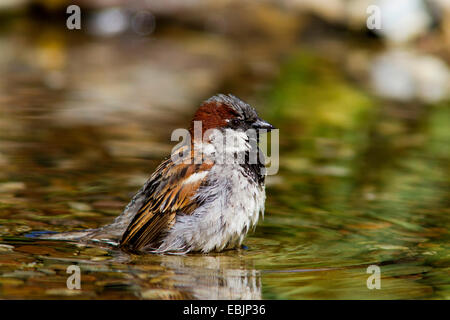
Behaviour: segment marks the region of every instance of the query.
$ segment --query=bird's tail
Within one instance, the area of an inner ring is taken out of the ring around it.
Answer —
[[[63,232],[59,233],[51,231],[34,231],[29,233],[25,235],[25,237],[30,238],[38,239],[61,240],[80,240],[87,239],[92,232],[96,230],[97,229],[86,229],[86,230],[70,232]]]
[[[104,227],[103,228],[93,229],[89,229],[78,231],[57,233],[49,231],[34,231],[24,236],[36,239],[57,240],[68,241],[85,242],[104,243],[110,245],[117,246],[119,241],[119,234],[110,228]]]

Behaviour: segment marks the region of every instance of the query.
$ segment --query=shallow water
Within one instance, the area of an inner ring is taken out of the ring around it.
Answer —
[[[4,299],[137,299],[389,299],[450,299],[448,178],[449,113],[448,104],[392,103],[373,97],[371,92],[350,81],[338,63],[326,59],[316,45],[291,51],[277,76],[263,78],[263,87],[250,93],[238,90],[242,75],[225,75],[220,71],[227,69],[229,40],[191,33],[176,37],[163,34],[149,42],[135,41],[127,45],[117,40],[67,39],[51,30],[44,30],[37,38],[20,32],[3,35],[0,68],[5,76],[0,81],[0,296]],[[113,248],[56,241],[34,240],[24,236],[33,230],[65,231],[99,227],[113,220],[175,143],[169,140],[172,129],[186,126],[198,102],[219,91],[235,91],[254,104],[265,118],[280,128],[280,171],[267,179],[266,216],[245,242],[247,249],[231,250],[219,254],[159,255],[129,255]],[[67,267],[74,264],[81,267],[81,290],[66,289]],[[369,264],[381,267],[381,289],[368,290],[367,284]]]

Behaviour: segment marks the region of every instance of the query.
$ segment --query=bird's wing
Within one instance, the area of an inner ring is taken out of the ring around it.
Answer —
[[[196,200],[193,197],[200,186],[205,183],[209,170],[213,164],[209,162],[204,162],[201,164],[193,164],[175,163],[168,159],[161,164],[152,175],[145,191],[145,200],[124,233],[121,240],[121,246],[133,250],[138,250],[148,245],[158,241],[160,236],[171,228],[175,222],[177,214],[191,214],[201,204]]]

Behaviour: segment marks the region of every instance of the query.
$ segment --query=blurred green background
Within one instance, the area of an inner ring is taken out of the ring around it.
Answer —
[[[61,0],[1,0],[0,13],[0,298],[5,299],[180,299],[450,299],[449,254],[449,177],[450,3],[446,0],[357,0],[268,0],[264,1],[150,0],[146,1],[104,0],[69,1]],[[217,254],[178,256],[130,256],[114,249],[52,241],[35,241],[23,235],[38,230],[64,231],[98,227],[112,221],[176,143],[169,139],[173,129],[187,126],[199,102],[218,92],[234,94],[253,105],[264,118],[280,128],[280,172],[267,178],[266,216],[244,243],[250,248]],[[78,263],[82,272],[82,290],[66,289],[66,267]],[[68,30],[66,7],[72,3],[81,7],[81,30]],[[366,267],[374,264],[381,267],[381,290],[368,290]],[[381,30],[367,30],[367,6],[376,4],[381,11]]]

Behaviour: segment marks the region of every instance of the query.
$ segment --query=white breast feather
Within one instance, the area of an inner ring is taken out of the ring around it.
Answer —
[[[197,251],[208,252],[240,245],[249,229],[256,226],[260,213],[264,215],[265,188],[243,174],[245,170],[238,164],[216,164],[207,172],[197,173],[188,178],[185,183],[204,178],[208,174],[208,184],[200,189],[195,196],[195,200],[204,203],[190,215],[182,215],[178,216],[175,224],[163,241],[157,252],[176,251]],[[247,136],[237,132],[235,146],[239,148],[248,148]],[[209,155],[223,151],[223,146],[217,145],[213,142],[208,145],[202,144],[205,150],[215,150]],[[232,152],[237,151],[233,147]]]

